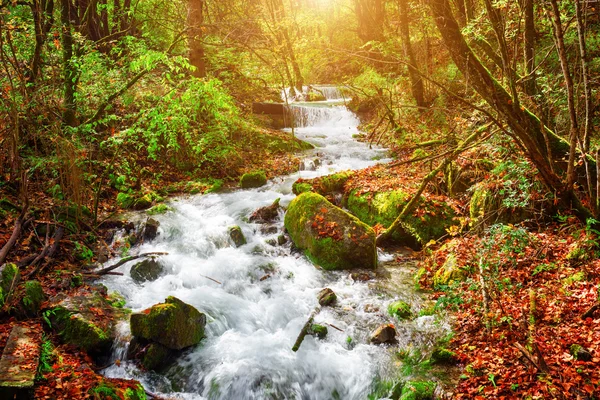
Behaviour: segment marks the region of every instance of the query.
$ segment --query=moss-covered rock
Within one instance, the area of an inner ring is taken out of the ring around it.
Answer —
[[[169,363],[173,356],[173,350],[170,349],[158,343],[151,343],[145,348],[145,353],[142,358],[141,361],[142,366],[147,370],[154,370],[158,371],[164,368]]]
[[[229,228],[229,235],[235,246],[235,247],[239,247],[246,244],[247,242],[245,237],[240,227],[236,225]]]
[[[26,314],[32,316],[36,316],[39,312],[41,307],[41,303],[44,301],[45,297],[42,286],[40,282],[36,280],[32,280],[25,283],[25,293],[23,297],[21,302]]]
[[[375,244],[375,233],[371,228],[343,210],[333,205],[322,196],[315,193],[303,193],[290,203],[284,220],[285,226],[294,244],[300,249],[304,250],[306,255],[316,264],[327,270],[333,270],[359,268],[375,269],[377,265],[377,250]]]
[[[422,197],[416,211],[405,218],[399,231],[393,235],[392,239],[406,245],[412,246],[416,243],[423,245],[432,240],[438,239],[446,234],[446,229],[457,224],[454,210],[447,203],[440,200],[429,200]],[[363,193],[355,189],[350,192],[347,201],[347,209],[362,221],[372,226],[379,224],[386,228],[391,225],[411,198],[410,194],[401,190],[395,190],[383,192]]]
[[[388,312],[392,317],[396,317],[400,320],[409,319],[411,318],[413,314],[411,308],[409,304],[403,301],[399,300],[390,304],[388,307]]]
[[[206,322],[206,316],[193,307],[170,295],[165,301],[165,303],[157,304],[146,310],[140,313],[132,314],[130,321],[131,331],[134,336],[155,342],[163,345],[170,349],[179,350],[197,344],[204,336],[204,330]]]
[[[136,199],[133,204],[133,208],[136,210],[144,210],[150,208],[152,205],[153,199],[153,195],[151,194],[146,194]]]
[[[325,288],[320,291],[317,296],[318,297],[318,301],[321,306],[330,306],[334,304],[337,300],[337,296],[333,290],[329,288]]]
[[[435,349],[432,353],[431,358],[431,362],[435,364],[448,364],[453,363],[457,361],[456,354],[452,351],[445,348],[441,347]]]
[[[130,273],[131,277],[135,282],[140,283],[147,281],[153,281],[157,279],[164,272],[164,268],[162,264],[157,260],[153,258],[148,258],[136,264],[131,268]]]
[[[471,222],[471,226],[475,226],[486,214],[490,212],[493,207],[494,200],[490,190],[485,187],[480,185],[481,186],[476,186],[471,197],[469,209],[469,213]]]
[[[428,381],[409,381],[403,386],[401,395],[399,400],[432,400],[434,397],[434,393],[437,386],[436,382]]]
[[[2,304],[7,301],[11,294],[17,287],[21,279],[21,274],[16,264],[10,263],[6,263],[2,268],[0,272],[0,303]]]
[[[244,174],[240,180],[240,186],[243,188],[255,188],[259,187],[264,186],[267,182],[266,176],[264,171],[260,170],[261,171],[256,171]]]
[[[148,216],[149,215],[157,215],[164,214],[170,211],[173,211],[173,208],[165,204],[157,204],[159,205],[154,206],[147,211]]]
[[[302,193],[307,192],[313,191],[313,186],[308,183],[300,181],[297,181],[293,183],[292,188],[292,192],[296,195],[298,195]]]
[[[299,179],[293,184],[292,189],[293,193],[297,195],[305,192],[312,191],[322,195],[323,196],[328,197],[336,193],[343,193],[344,191],[345,185],[348,181],[355,173],[355,171],[347,170],[349,171],[344,171],[311,179]]]
[[[88,390],[88,394],[94,399],[109,400],[146,400],[147,398],[145,390],[139,383],[133,385],[127,381],[128,387],[123,389],[123,385],[116,385],[107,380],[103,380]]]
[[[45,318],[49,323],[50,327],[57,332],[62,342],[72,345],[94,356],[106,356],[109,351],[116,336],[114,327],[116,322],[126,314],[121,310],[115,309],[101,294],[96,291],[85,288],[80,288],[70,296],[59,295],[50,301],[50,305],[44,312]]]
[[[457,259],[455,253],[449,253],[444,264],[436,272],[434,276],[434,286],[438,287],[448,285],[453,281],[460,281],[464,280],[464,273],[461,268],[457,266]]]

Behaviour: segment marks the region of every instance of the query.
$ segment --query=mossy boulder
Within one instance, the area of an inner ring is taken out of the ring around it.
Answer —
[[[337,193],[343,193],[345,186],[348,181],[355,173],[355,171],[347,170],[349,171],[344,171],[311,179],[299,179],[293,184],[292,189],[293,193],[297,195],[305,192],[312,191],[327,197]]]
[[[437,348],[433,351],[430,359],[433,364],[450,364],[456,362],[457,360],[456,354],[452,351],[445,348],[441,347]]]
[[[337,296],[333,290],[329,288],[325,288],[320,291],[317,296],[319,304],[324,307],[334,305],[337,300]]]
[[[402,222],[402,227],[392,236],[393,240],[409,246],[422,245],[446,235],[446,229],[457,224],[455,211],[445,201],[429,199],[421,197],[417,209]],[[412,196],[407,192],[400,190],[396,190],[380,192],[371,192],[363,193],[356,189],[349,193],[346,205],[349,211],[362,221],[372,226],[379,224],[386,228],[393,223]]]
[[[319,194],[307,192],[298,196],[290,203],[284,220],[285,226],[293,242],[299,249],[304,250],[308,258],[316,264],[327,270],[335,270],[359,268],[375,269],[377,265],[377,251],[375,243],[375,233],[373,229],[340,208],[336,207]]]
[[[235,246],[235,247],[239,247],[246,244],[247,242],[245,237],[240,227],[238,226],[233,226],[229,228],[229,235]]]
[[[146,194],[136,199],[133,204],[133,208],[136,210],[144,210],[149,208],[152,206],[153,196],[152,194]]]
[[[3,304],[5,303],[17,287],[21,279],[21,274],[19,269],[16,264],[10,263],[6,263],[0,271],[0,303]]]
[[[483,186],[479,185],[475,187],[475,189],[471,197],[469,208],[470,223],[473,228],[476,225],[488,214],[495,208],[497,208],[495,204],[494,197],[489,189]]]
[[[170,349],[158,343],[150,343],[146,348],[144,354],[141,359],[141,363],[143,367],[147,370],[153,370],[157,371],[160,370],[169,364],[169,363],[173,357],[173,350]]]
[[[136,313],[131,315],[130,323],[132,335],[138,337],[161,344],[166,347],[173,350],[180,350],[184,348],[198,344],[204,336],[204,330],[206,322],[206,316],[195,308],[172,296],[169,296],[164,303],[157,304],[146,310],[140,313]]]
[[[408,381],[403,387],[399,400],[433,400],[435,391],[437,384],[431,381]]]
[[[265,185],[267,182],[266,176],[264,171],[253,171],[255,172],[250,172],[243,175],[240,180],[240,184],[241,188],[257,188]]]
[[[434,276],[433,281],[435,287],[446,286],[450,284],[455,281],[459,282],[465,280],[465,272],[458,264],[458,260],[456,255],[453,249],[453,242],[451,242],[449,252],[447,253],[445,261],[441,267],[436,271]]]
[[[388,312],[392,317],[396,317],[400,320],[409,319],[413,316],[410,305],[403,301],[399,300],[390,304],[388,307]]]
[[[153,258],[148,258],[136,264],[131,268],[130,273],[133,280],[138,283],[142,283],[146,281],[153,281],[157,279],[164,272],[164,268],[162,264],[157,260]]]
[[[61,294],[52,299],[48,307],[44,312],[45,319],[50,322],[49,326],[57,332],[62,342],[76,347],[94,356],[104,357],[108,354],[116,336],[114,327],[117,321],[126,315],[124,311],[113,307],[107,299],[93,289],[81,288],[68,297]]]
[[[42,286],[40,282],[36,280],[32,280],[25,283],[25,292],[21,302],[26,315],[33,316],[37,315],[39,312],[41,307],[41,303],[45,300],[45,297]]]

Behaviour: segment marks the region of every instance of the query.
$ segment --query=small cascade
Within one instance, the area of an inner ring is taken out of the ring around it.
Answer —
[[[284,103],[306,102],[309,92],[314,92],[322,94],[328,102],[335,101],[342,101],[349,100],[343,93],[340,87],[331,85],[311,85],[307,86],[303,86],[302,92],[298,92],[298,89],[286,88],[281,91],[281,98]]]
[[[293,104],[288,107],[289,119],[287,119],[293,123],[294,127],[308,127],[332,125],[336,125],[348,118],[353,119],[357,118],[344,106],[334,107],[318,107],[306,105]]]

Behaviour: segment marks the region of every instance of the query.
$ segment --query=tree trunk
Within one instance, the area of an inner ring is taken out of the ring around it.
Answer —
[[[385,20],[385,9],[383,0],[355,0],[355,13],[357,17],[358,25],[358,36],[363,42],[376,41],[383,41],[384,39],[383,29]]]
[[[512,131],[514,136],[525,150],[526,155],[537,169],[541,180],[551,192],[555,193],[561,206],[568,208],[572,206],[576,215],[584,221],[592,216],[589,210],[583,206],[570,188],[565,189],[560,178],[550,164],[554,161],[549,159],[546,144],[546,136],[554,155],[564,155],[568,150],[569,144],[543,126],[538,118],[524,107],[516,109],[512,106],[512,97],[499,82],[493,78],[468,46],[454,17],[448,0],[429,0],[433,16],[443,40],[455,63],[464,76],[469,77],[470,84],[479,94],[499,115]]]
[[[70,0],[61,0],[61,21],[62,25],[61,30],[63,65],[64,93],[63,100],[63,122],[67,125],[74,126],[75,122],[75,86],[76,74],[74,66],[72,62],[73,52],[73,41],[70,14]]]
[[[583,150],[585,153],[589,152],[590,142],[590,125],[592,117],[592,98],[591,87],[589,81],[589,75],[587,49],[585,35],[586,28],[584,22],[581,0],[575,0],[576,17],[577,21],[577,27],[579,42],[580,57],[584,89],[585,103],[585,114],[583,140]]]
[[[534,7],[534,0],[523,0],[524,24],[525,31],[524,34],[524,56],[525,72],[526,78],[524,84],[525,93],[531,96],[536,95],[536,80],[534,71],[535,69],[535,30]]]
[[[188,0],[188,10],[187,23],[189,30],[188,36],[189,56],[190,64],[195,67],[193,74],[194,77],[202,78],[206,76],[205,56],[204,47],[201,40],[202,38],[202,28],[204,21],[203,8],[204,0]]]
[[[426,107],[424,96],[424,87],[422,79],[417,68],[417,61],[411,46],[408,7],[407,0],[398,0],[400,15],[400,31],[404,47],[405,56],[407,57],[409,62],[408,69],[409,76],[411,83],[411,88],[412,94],[418,107]]]
[[[570,147],[567,170],[567,189],[571,189],[575,182],[576,177],[575,162],[575,155],[578,137],[578,124],[574,98],[574,89],[573,80],[570,72],[564,40],[564,34],[560,15],[560,11],[556,0],[550,0],[552,11],[552,20],[557,51],[559,57],[562,70],[567,91],[567,98],[570,121]]]

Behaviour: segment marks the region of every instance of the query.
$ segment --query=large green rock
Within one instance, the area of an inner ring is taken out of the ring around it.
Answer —
[[[98,292],[93,289],[81,288],[68,297],[62,294],[51,300],[49,306],[44,312],[45,320],[53,330],[57,332],[62,342],[72,345],[90,354],[102,357],[108,353],[116,337],[115,325],[118,320],[124,317],[124,311],[115,308]]]
[[[131,333],[135,336],[161,344],[170,349],[179,350],[197,344],[203,338],[206,321],[206,316],[195,308],[170,295],[165,301],[165,303],[157,304],[146,310],[140,313],[132,314],[130,319]]]
[[[42,286],[40,282],[36,280],[32,280],[25,283],[25,292],[21,302],[26,315],[30,316],[34,316],[38,314],[40,310],[42,302],[44,301],[45,297]]]
[[[304,251],[311,261],[325,269],[332,270],[359,268],[375,269],[377,264],[377,251],[375,243],[375,233],[371,228],[353,216],[332,204],[319,194],[308,192],[298,196],[290,203],[284,220],[286,228],[295,245]]]
[[[255,188],[259,187],[264,186],[267,182],[266,176],[264,171],[256,171],[247,173],[242,176],[240,180],[240,186],[243,188]]]
[[[415,211],[404,219],[401,230],[393,236],[394,240],[410,245],[415,242],[422,245],[446,235],[446,229],[456,224],[454,210],[445,202],[438,200],[428,200],[422,197]],[[410,194],[401,190],[397,190],[382,192],[372,192],[362,193],[357,190],[351,190],[347,200],[347,209],[362,221],[372,226],[379,224],[387,228],[391,225],[411,198]]]

